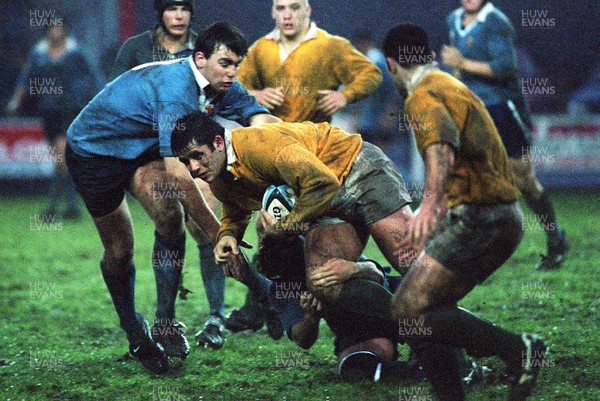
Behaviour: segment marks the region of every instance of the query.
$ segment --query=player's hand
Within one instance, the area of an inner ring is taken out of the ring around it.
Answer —
[[[264,209],[261,209],[259,219],[264,229],[265,236],[280,237],[278,238],[290,236],[286,232],[282,227],[280,222],[279,222]]]
[[[270,110],[272,110],[282,105],[284,101],[285,97],[283,90],[283,87],[274,88],[269,87],[262,90],[257,90],[249,92],[255,96],[258,102],[265,107]]]
[[[441,208],[434,206],[431,207],[427,206],[423,206],[415,216],[409,225],[407,239],[414,245],[422,246],[430,235],[434,232],[441,215]]]
[[[231,236],[223,236],[216,245],[214,249],[215,259],[217,263],[222,263],[226,262],[228,258],[231,254],[238,255],[240,252],[237,240]]]
[[[309,292],[307,292],[301,296],[300,301],[300,306],[306,315],[313,317],[320,317],[322,314],[322,305],[320,301]]]
[[[465,59],[461,52],[455,47],[445,45],[442,49],[441,54],[442,62],[448,66],[454,69],[461,69],[464,63]]]
[[[231,277],[238,281],[243,283],[247,283],[248,273],[250,272],[250,268],[249,263],[247,258],[243,252],[240,252],[237,254],[230,253],[225,262],[221,264],[221,266],[226,277]]]
[[[316,287],[328,287],[340,284],[350,279],[357,272],[356,263],[337,258],[326,261],[325,265],[320,266],[311,273],[308,278]]]
[[[337,111],[345,107],[348,103],[348,102],[344,94],[338,91],[330,90],[319,90],[318,93],[321,97],[318,102],[317,109],[323,113],[327,116],[331,116],[333,114]]]

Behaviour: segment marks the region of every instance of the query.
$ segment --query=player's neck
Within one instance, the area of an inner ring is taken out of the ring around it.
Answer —
[[[162,47],[166,49],[169,53],[173,54],[177,52],[185,42],[187,38],[187,33],[186,35],[176,36],[172,35],[167,32],[161,27],[158,27],[158,33],[159,41]]]
[[[310,28],[310,21],[298,34],[292,37],[288,37],[282,34],[281,37],[281,43],[283,44],[284,48],[292,48],[292,49],[299,45],[304,39],[306,36]]]

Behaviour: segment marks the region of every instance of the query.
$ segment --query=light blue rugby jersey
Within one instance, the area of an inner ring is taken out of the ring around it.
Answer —
[[[144,64],[134,68],[121,75],[111,82],[86,106],[69,127],[66,140],[73,151],[82,156],[108,156],[123,159],[135,159],[144,153],[158,148],[161,156],[173,156],[170,145],[171,133],[178,119],[191,112],[201,109],[200,98],[208,82],[196,69],[191,57],[182,59]],[[236,80],[228,91],[210,100],[213,107],[212,116],[218,115],[247,127],[253,114],[270,113],[251,96],[243,85]]]
[[[490,2],[481,9],[476,20],[466,28],[462,28],[464,9],[460,8],[452,12],[448,17],[449,37],[451,45],[457,47],[466,58],[489,63],[495,78],[489,78],[461,71],[461,80],[487,105],[494,105],[522,98],[519,82],[519,76],[515,48],[515,29],[507,17]]]

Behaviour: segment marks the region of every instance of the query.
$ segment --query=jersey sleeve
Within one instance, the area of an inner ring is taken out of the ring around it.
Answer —
[[[382,80],[382,73],[378,67],[374,64],[365,56],[352,46],[350,42],[345,39],[339,39],[335,46],[332,55],[334,59],[332,63],[334,73],[345,86],[342,92],[350,104],[351,103],[366,98],[378,88]]]
[[[299,144],[290,144],[282,149],[277,156],[275,166],[280,176],[286,184],[290,186],[297,194],[296,202],[290,214],[281,219],[283,229],[292,229],[294,224],[309,222],[322,215],[329,207],[331,201],[340,189],[340,182],[333,172],[311,152]]]
[[[417,96],[414,92],[406,107],[406,118],[408,123],[413,130],[418,150],[423,157],[425,157],[425,150],[431,145],[437,143],[447,143],[456,149],[460,147],[459,131],[457,126],[442,101],[433,94],[421,92]]]
[[[113,65],[109,79],[113,80],[120,75],[124,73],[137,65],[135,61],[135,46],[134,41],[130,39],[125,41],[119,50],[117,56]]]
[[[271,285],[269,296],[270,301],[276,311],[284,329],[289,337],[290,337],[291,328],[302,321],[304,317],[304,313],[297,298],[291,297],[282,298],[277,296],[276,285]]]
[[[246,57],[242,61],[239,68],[237,77],[240,82],[247,88],[251,90],[259,90],[263,89],[258,72],[257,55],[257,42],[252,46],[251,46]]]
[[[259,104],[255,97],[251,95],[241,82],[235,81],[231,88],[226,92],[219,107],[218,115],[222,117],[236,122],[243,126],[249,126],[251,117],[257,114],[270,114],[269,110]]]
[[[490,61],[489,62],[490,67],[495,77],[501,80],[514,77],[518,74],[518,69],[515,49],[514,44],[514,34],[511,25],[506,21],[499,19],[490,19],[490,35],[487,44],[487,50]]]

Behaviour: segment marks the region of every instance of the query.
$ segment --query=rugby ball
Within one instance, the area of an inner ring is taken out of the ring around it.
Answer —
[[[262,206],[267,212],[270,215],[279,221],[290,213],[294,206],[296,200],[296,196],[293,190],[288,185],[272,185],[267,188],[264,194],[262,202]]]

